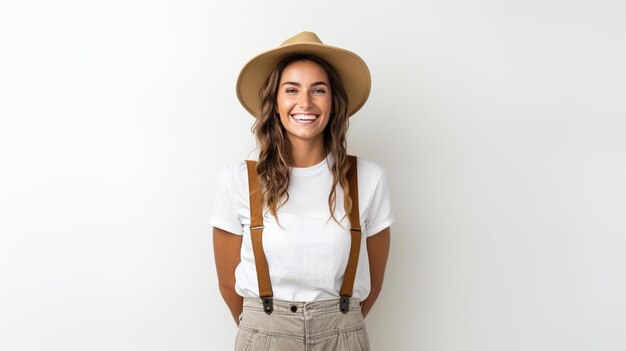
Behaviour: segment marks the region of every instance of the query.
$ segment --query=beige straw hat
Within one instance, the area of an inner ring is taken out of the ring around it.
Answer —
[[[286,40],[278,47],[257,55],[244,65],[239,75],[236,88],[238,97],[243,107],[256,118],[260,100],[259,93],[262,86],[271,72],[282,58],[297,54],[312,54],[325,60],[336,70],[346,91],[349,101],[348,116],[353,115],[364,105],[369,95],[371,86],[371,79],[369,70],[366,64],[359,56],[352,52],[344,49],[324,44],[315,33],[304,31]]]

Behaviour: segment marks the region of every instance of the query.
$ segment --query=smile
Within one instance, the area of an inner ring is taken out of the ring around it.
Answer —
[[[299,123],[302,124],[310,124],[316,121],[316,119],[320,116],[316,114],[294,114],[290,116]]]

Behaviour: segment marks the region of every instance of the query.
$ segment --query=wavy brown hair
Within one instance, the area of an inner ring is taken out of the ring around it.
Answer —
[[[349,126],[348,115],[348,97],[337,73],[329,63],[315,55],[294,55],[282,59],[270,74],[260,90],[260,100],[259,113],[253,126],[252,130],[256,137],[259,154],[257,169],[261,184],[264,189],[263,200],[271,213],[278,222],[277,211],[290,198],[287,191],[289,184],[289,168],[293,163],[290,144],[276,108],[276,104],[280,80],[283,72],[288,65],[296,61],[305,60],[314,62],[321,66],[327,74],[329,80],[332,97],[332,105],[330,119],[324,131],[324,145],[326,153],[332,155],[334,162],[331,168],[333,179],[332,189],[328,198],[330,217],[338,223],[344,218],[338,221],[334,214],[336,206],[336,185],[340,184],[344,193],[344,207],[346,214],[350,213],[352,206],[347,175],[350,166],[346,150],[346,134]],[[284,195],[284,201],[280,201]]]

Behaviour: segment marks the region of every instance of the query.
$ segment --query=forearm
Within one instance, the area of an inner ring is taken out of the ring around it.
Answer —
[[[363,316],[366,317],[376,301],[382,289],[387,259],[389,254],[390,242],[390,228],[388,227],[377,234],[367,238],[368,258],[369,259],[370,273],[371,291],[367,298],[362,302],[361,309]]]
[[[362,301],[361,308],[361,312],[364,318],[366,317],[375,303],[380,293],[381,289],[382,288],[373,288],[370,293],[366,299]]]
[[[239,322],[238,316],[242,313],[243,307],[243,297],[237,294],[234,288],[220,287],[220,292],[230,311],[237,326]]]
[[[235,288],[236,281],[235,274],[236,268],[240,261],[240,251],[242,243],[242,236],[233,234],[217,228],[213,228],[213,242],[216,266],[220,292],[238,326],[239,322],[238,318],[242,311],[243,303],[243,298],[236,293]]]

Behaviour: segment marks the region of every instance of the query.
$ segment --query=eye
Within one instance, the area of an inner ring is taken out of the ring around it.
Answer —
[[[314,89],[313,92],[317,94],[324,94],[326,91],[323,89]]]
[[[285,92],[289,94],[294,93],[298,92],[297,91],[297,89],[293,88],[288,88],[284,90],[286,91]]]

